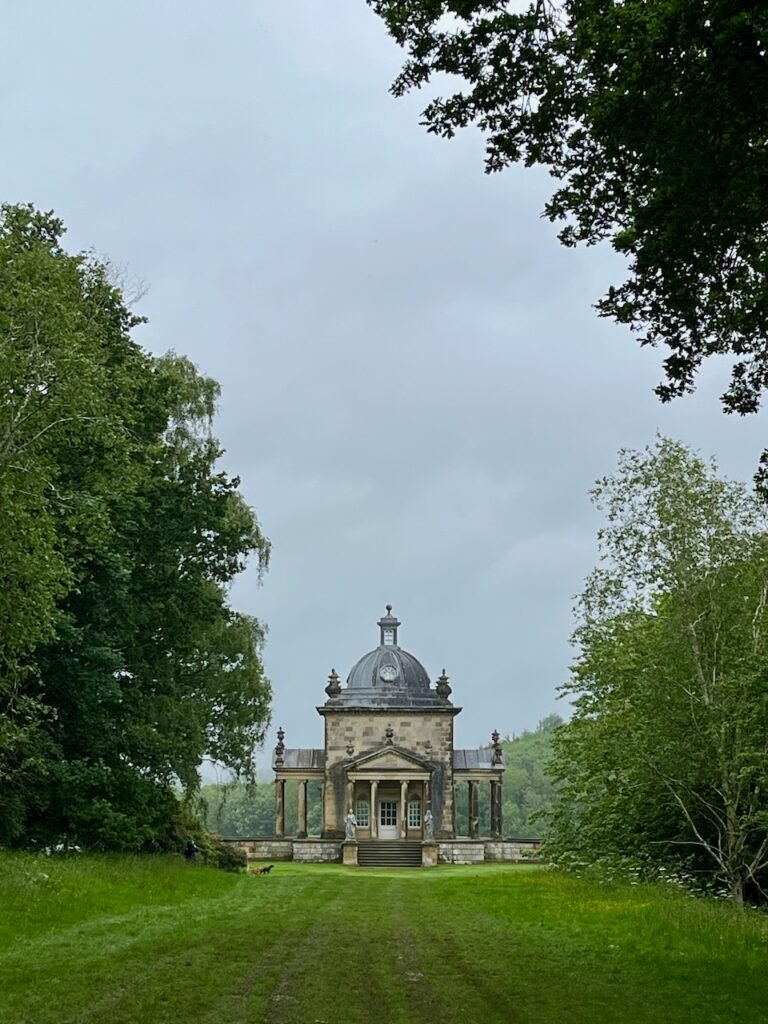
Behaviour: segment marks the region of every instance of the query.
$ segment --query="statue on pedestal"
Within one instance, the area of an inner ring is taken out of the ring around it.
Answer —
[[[427,809],[424,816],[423,835],[424,841],[434,841],[434,822],[433,815],[430,809]]]
[[[345,824],[345,837],[346,841],[356,841],[356,834],[357,822],[356,817],[351,807],[344,820]]]

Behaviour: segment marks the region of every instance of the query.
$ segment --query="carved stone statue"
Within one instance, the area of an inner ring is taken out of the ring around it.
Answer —
[[[356,834],[357,822],[356,817],[351,807],[344,820],[345,822],[345,839],[348,841],[352,841],[356,840]]]
[[[424,816],[423,831],[423,837],[425,841],[434,841],[434,822],[433,815],[430,809],[427,809]]]

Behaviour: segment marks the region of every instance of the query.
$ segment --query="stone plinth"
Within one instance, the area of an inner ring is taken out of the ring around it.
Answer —
[[[422,867],[434,867],[438,865],[439,845],[437,842],[422,842]]]
[[[355,841],[346,841],[342,843],[342,863],[346,866],[358,866],[358,843]]]

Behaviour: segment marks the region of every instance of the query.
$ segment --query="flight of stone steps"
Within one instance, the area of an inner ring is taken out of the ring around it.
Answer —
[[[360,842],[358,848],[358,866],[375,867],[421,867],[422,863],[421,843],[417,841],[369,840]]]

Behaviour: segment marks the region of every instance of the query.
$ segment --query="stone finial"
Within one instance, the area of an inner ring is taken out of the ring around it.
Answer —
[[[285,733],[282,726],[278,729],[277,736],[278,741],[275,747],[274,754],[274,760],[275,766],[282,766],[284,762],[285,747],[284,743]]]
[[[446,674],[445,668],[443,668],[441,676],[438,679],[436,683],[436,693],[441,699],[448,700],[452,691],[452,689],[449,683],[449,679]]]
[[[328,696],[329,701],[334,701],[339,698],[341,691],[340,679],[334,667],[332,668],[325,691]]]
[[[394,731],[391,725],[392,724],[388,724],[385,731],[385,743],[390,746],[393,745],[394,737]]]
[[[495,729],[492,734],[491,738],[493,751],[492,765],[501,765],[503,762],[503,753],[498,730]]]

